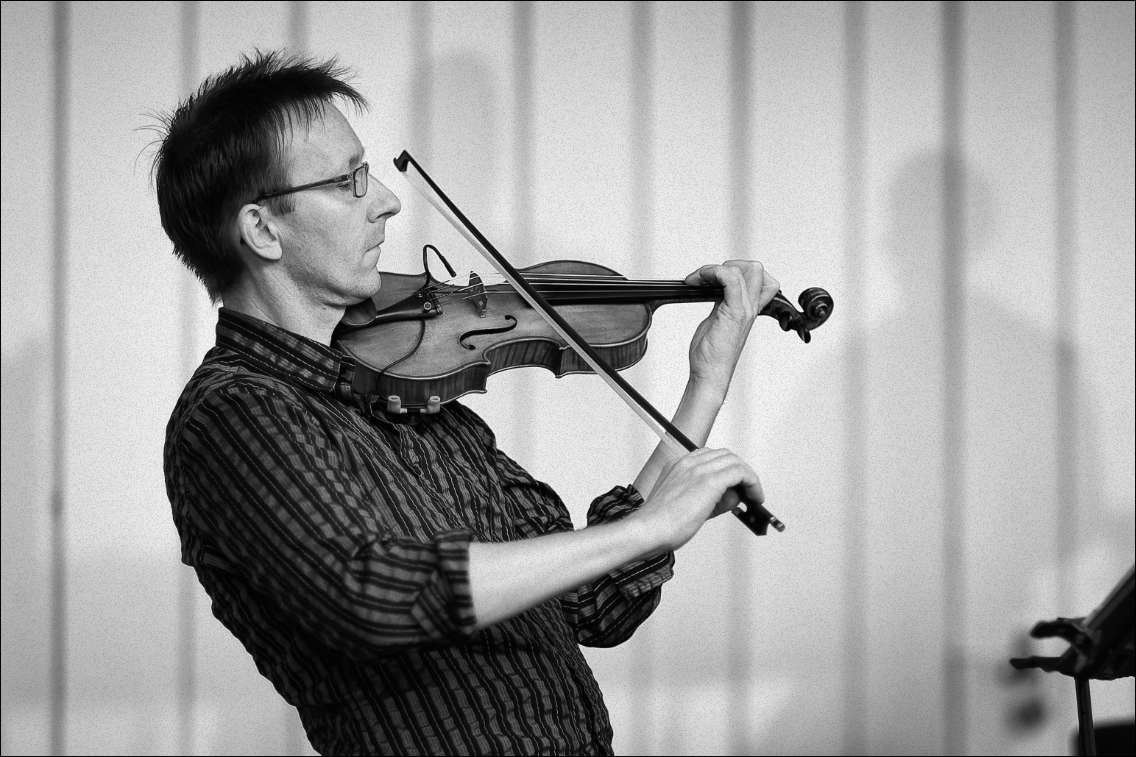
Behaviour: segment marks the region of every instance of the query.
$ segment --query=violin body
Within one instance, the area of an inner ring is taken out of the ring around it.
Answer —
[[[347,309],[334,337],[341,349],[357,361],[353,390],[360,394],[384,398],[390,412],[437,412],[442,404],[474,392],[485,393],[487,378],[498,371],[523,367],[543,367],[558,376],[593,371],[586,361],[509,283],[486,285],[472,272],[467,286],[440,282],[429,274],[424,251],[424,274],[382,273],[382,289],[373,297]],[[720,286],[687,284],[682,281],[633,281],[604,266],[588,262],[563,260],[539,264],[523,270],[524,279],[539,290],[544,299],[610,367],[618,371],[634,365],[644,356],[653,311],[663,303],[719,301],[724,294]],[[761,313],[776,319],[785,331],[795,330],[805,343],[830,314],[833,300],[823,289],[811,288],[800,294],[800,312],[779,292]]]
[[[384,398],[393,411],[428,408],[471,393],[485,393],[488,376],[511,368],[542,367],[559,376],[593,371],[578,355],[508,284],[459,286],[432,281],[427,273],[414,275],[383,272],[381,290],[372,298],[348,309],[336,334],[338,346],[357,361],[354,391]],[[559,313],[618,371],[638,363],[645,353],[653,311],[664,299],[622,303],[599,301],[555,305]],[[601,265],[579,261],[554,261],[522,269],[527,279],[545,276],[625,278]],[[717,298],[707,291],[705,301]]]

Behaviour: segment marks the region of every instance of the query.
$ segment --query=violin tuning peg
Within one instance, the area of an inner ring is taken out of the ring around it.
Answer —
[[[440,396],[430,396],[427,402],[425,409],[421,412],[428,414],[435,414],[441,411],[441,403]]]

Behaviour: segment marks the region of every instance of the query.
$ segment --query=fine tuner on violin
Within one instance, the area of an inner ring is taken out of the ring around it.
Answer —
[[[518,271],[466,217],[406,150],[394,163],[417,190],[498,270],[508,285],[486,284],[474,273],[465,287],[436,281],[429,273],[427,254],[431,246],[424,248],[424,271],[421,275],[385,274],[379,294],[347,310],[336,334],[340,347],[357,359],[353,390],[365,395],[386,397],[389,412],[437,412],[442,404],[472,391],[482,392],[492,372],[526,365],[547,367],[558,375],[591,370],[598,374],[663,441],[679,455],[699,448],[616,372],[641,359],[653,310],[663,303],[722,299],[722,289],[676,282],[632,281],[603,266],[575,261],[556,261]],[[832,299],[821,289],[809,289],[800,296],[801,312],[780,294],[762,312],[777,319],[784,330],[795,330],[805,342],[832,312]],[[742,488],[734,487],[740,502],[733,512],[754,534],[764,535],[770,525],[780,531],[786,527],[759,502],[749,500]],[[451,277],[456,275],[442,257]]]

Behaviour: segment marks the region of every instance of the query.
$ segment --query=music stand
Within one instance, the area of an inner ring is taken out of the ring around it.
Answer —
[[[1038,668],[1046,672],[1058,672],[1074,678],[1077,702],[1079,731],[1078,746],[1080,755],[1096,755],[1089,685],[1089,679],[1110,680],[1134,675],[1136,614],[1136,567],[1135,564],[1093,612],[1082,618],[1062,618],[1037,623],[1029,634],[1036,639],[1059,637],[1071,643],[1069,649],[1059,657],[1034,656],[1010,659],[1010,664],[1017,669]]]

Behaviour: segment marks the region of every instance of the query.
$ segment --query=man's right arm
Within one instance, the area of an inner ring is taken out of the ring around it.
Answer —
[[[616,522],[588,527],[579,531],[561,532],[513,542],[488,544],[470,543],[469,572],[477,628],[485,628],[568,592],[629,563],[675,550],[691,539],[708,518],[729,511],[739,503],[729,490],[740,483],[754,499],[763,499],[756,474],[741,459],[727,450],[701,449],[680,458],[663,468],[649,497],[639,510]]]
[[[722,493],[737,484],[757,487],[757,476],[738,458],[725,450],[698,450],[665,467],[643,507],[616,522],[506,543],[471,543],[467,532],[440,533],[427,543],[390,535],[373,517],[372,497],[318,441],[323,431],[301,404],[278,396],[231,390],[214,395],[185,423],[178,446],[175,487],[182,489],[184,519],[223,553],[257,590],[273,598],[300,623],[329,644],[356,656],[368,657],[419,645],[457,642],[474,632],[565,594],[624,565],[678,548],[693,536],[707,519],[734,506]]]

